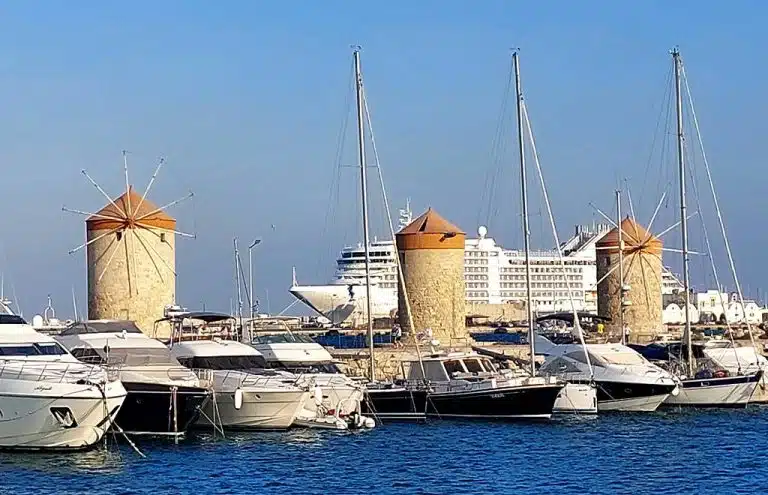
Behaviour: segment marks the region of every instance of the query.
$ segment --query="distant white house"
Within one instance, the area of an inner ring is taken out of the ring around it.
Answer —
[[[752,300],[745,300],[743,305],[739,302],[739,298],[737,293],[728,294],[728,293],[715,290],[709,290],[703,293],[698,293],[694,295],[694,300],[697,308],[703,320],[709,319],[722,324],[726,322],[726,313],[727,315],[727,321],[733,323],[742,323],[747,322],[753,324],[757,324],[762,322],[764,309],[760,308],[758,304]]]
[[[662,319],[664,324],[685,324],[685,319],[684,304],[678,304],[674,302],[671,302],[664,307],[662,314]],[[688,306],[690,319],[692,324],[698,323],[700,318],[700,314],[698,309],[693,304],[689,303]]]

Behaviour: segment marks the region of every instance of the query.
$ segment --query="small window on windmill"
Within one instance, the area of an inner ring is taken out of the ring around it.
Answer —
[[[608,268],[611,264],[611,262],[610,258],[606,258],[608,257],[604,258],[606,268],[607,266]]]
[[[121,241],[123,234],[123,233],[121,230],[116,232],[116,238],[118,242]]]
[[[165,243],[166,241],[166,234],[163,232],[164,233],[160,233],[160,239],[161,243]]]

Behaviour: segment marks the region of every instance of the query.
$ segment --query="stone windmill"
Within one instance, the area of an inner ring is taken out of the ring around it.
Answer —
[[[88,288],[88,319],[126,319],[135,321],[144,332],[151,333],[156,320],[162,317],[166,307],[175,303],[176,276],[175,265],[175,236],[196,237],[176,230],[176,220],[163,211],[192,197],[193,193],[159,207],[146,198],[164,162],[161,158],[143,194],[139,195],[130,184],[128,175],[127,154],[123,151],[125,182],[125,191],[114,200],[82,169],[83,176],[109,201],[102,209],[94,213],[62,207],[64,211],[86,216],[86,242],[68,252],[73,254],[81,250],[86,249]]]
[[[596,243],[596,258],[598,309],[600,314],[611,318],[610,322],[605,325],[610,335],[623,335],[622,328],[624,324],[630,329],[632,340],[641,335],[650,336],[663,331],[662,309],[662,275],[665,270],[662,259],[663,251],[681,252],[680,250],[663,247],[661,237],[679,225],[680,221],[656,234],[651,233],[651,228],[664,198],[663,196],[646,228],[634,220],[634,215],[625,217],[619,225],[600,210],[597,211],[615,227]],[[617,202],[620,203],[620,197],[617,192]]]

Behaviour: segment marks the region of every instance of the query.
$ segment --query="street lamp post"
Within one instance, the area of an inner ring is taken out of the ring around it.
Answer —
[[[252,254],[253,248],[257,246],[262,240],[257,238],[250,244],[248,249],[249,267],[249,301],[250,309],[249,314],[251,321],[251,325],[253,325],[254,312],[253,289],[253,275],[252,258]]]

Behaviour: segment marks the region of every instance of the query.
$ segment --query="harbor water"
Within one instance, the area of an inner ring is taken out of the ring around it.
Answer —
[[[396,494],[659,493],[761,493],[768,484],[768,408],[752,407],[746,410],[674,411],[629,415],[617,414],[529,423],[483,423],[439,421],[423,425],[390,423],[366,432],[335,432],[298,429],[284,432],[232,433],[224,439],[200,432],[177,444],[162,440],[140,441],[139,446],[147,457],[142,459],[126,444],[80,453],[55,454],[0,452],[0,493],[117,494],[205,493],[258,494]]]

